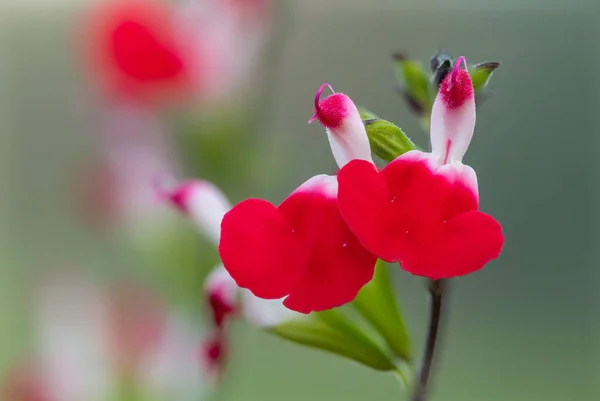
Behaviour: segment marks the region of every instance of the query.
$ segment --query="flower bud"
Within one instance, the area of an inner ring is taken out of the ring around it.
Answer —
[[[431,118],[431,131],[430,135],[433,154],[438,165],[461,161],[470,143],[474,130],[476,118],[474,92],[472,81],[466,69],[466,61],[464,57],[459,57],[453,69],[442,82],[433,106]],[[464,62],[465,70],[459,67]]]
[[[167,191],[164,195],[181,213],[192,219],[202,233],[216,244],[219,244],[220,234],[220,227],[222,218],[231,207],[228,200],[222,192],[214,185],[206,181],[195,180],[184,182],[173,190]]]
[[[370,148],[368,138],[357,107],[347,95],[340,93],[335,93],[321,100],[321,95],[326,86],[333,90],[328,84],[323,84],[316,93],[314,105],[315,112],[309,123],[316,119],[326,128],[329,141],[335,160],[340,168],[353,159],[358,159],[372,161]]]

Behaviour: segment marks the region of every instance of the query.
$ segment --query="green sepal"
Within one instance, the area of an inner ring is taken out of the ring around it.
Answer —
[[[269,329],[271,333],[290,341],[303,345],[319,349],[348,358],[371,368],[382,371],[398,371],[391,357],[366,334],[342,314],[334,310],[329,310],[290,320]]]
[[[359,107],[359,112],[365,126],[369,140],[370,146],[373,153],[386,162],[390,162],[399,156],[411,150],[418,149],[415,145],[404,133],[398,126],[388,121],[381,119],[371,112]]]
[[[500,66],[500,62],[485,62],[474,65],[469,71],[473,85],[474,90],[475,94],[481,91],[488,83],[494,71]]]
[[[406,362],[410,362],[412,357],[410,340],[392,285],[388,271],[387,263],[378,259],[376,266],[374,277],[369,283],[362,288],[355,300],[351,303],[354,307],[379,333],[383,337],[390,348],[395,354]]]
[[[431,88],[430,77],[426,70],[418,63],[408,58],[401,53],[396,53],[393,57],[396,63],[396,77],[398,82],[402,88],[402,93],[413,111],[420,116],[429,115],[433,102],[434,97]]]

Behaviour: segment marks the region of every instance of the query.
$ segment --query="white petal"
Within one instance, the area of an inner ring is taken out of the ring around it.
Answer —
[[[207,378],[203,376],[202,368],[198,356],[198,348],[202,332],[188,319],[184,319],[182,315],[173,314],[167,321],[160,341],[153,354],[148,356],[142,365],[141,380],[144,384],[144,389],[148,391],[150,396],[157,399],[189,401],[202,399],[202,397],[208,390]]]
[[[218,245],[220,238],[220,227],[224,214],[231,209],[231,205],[225,195],[213,184],[205,181],[198,181],[193,183],[186,202],[188,211],[190,217],[196,224],[200,231],[216,244]]]
[[[321,174],[322,175],[317,175],[310,178],[298,187],[293,193],[306,192],[318,193],[328,198],[337,198],[338,184],[336,176]]]
[[[331,149],[337,164],[340,168],[352,160],[356,159],[369,161],[373,163],[370,146],[365,126],[360,117],[355,105],[349,106],[350,112],[347,118],[343,120],[342,125],[335,128],[327,129],[327,133]]]
[[[439,164],[449,163],[457,161],[460,162],[467,150],[473,135],[476,117],[474,100],[467,100],[464,104],[457,108],[451,109],[446,108],[443,102],[438,95],[433,106],[431,120],[431,138],[432,152],[436,157]]]
[[[242,312],[245,319],[252,325],[262,328],[266,328],[276,326],[294,318],[304,316],[300,314],[290,310],[283,305],[283,299],[269,300],[262,299],[255,296],[248,290],[242,289]]]
[[[93,283],[67,274],[47,281],[38,292],[35,307],[35,317],[37,341],[42,369],[51,384],[52,398],[60,401],[105,400],[111,391],[110,366],[107,329],[108,321],[107,300],[101,290]]]
[[[356,159],[372,162],[371,151],[366,129],[356,106],[348,96],[342,93],[335,93],[323,99],[320,99],[323,90],[328,87],[332,89],[329,84],[323,84],[316,93],[315,102],[315,114],[309,122],[317,119],[326,129],[331,149],[338,166],[341,168],[350,161]]]
[[[454,182],[460,182],[466,187],[470,189],[474,194],[479,203],[478,182],[477,178],[476,173],[473,168],[460,162],[453,162],[453,163],[441,166],[437,169],[437,173],[443,175]]]
[[[461,162],[463,157],[467,150],[474,132],[476,117],[476,112],[473,85],[470,76],[466,70],[461,69],[461,64],[466,62],[465,57],[459,57],[453,69],[442,82],[434,103],[431,116],[431,130],[430,137],[432,148],[432,153],[436,156],[438,165],[455,162]]]

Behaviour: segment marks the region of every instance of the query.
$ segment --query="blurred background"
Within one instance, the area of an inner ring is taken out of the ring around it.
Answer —
[[[197,177],[214,181],[234,203],[247,197],[261,197],[277,203],[308,177],[337,170],[321,127],[309,124],[314,93],[326,81],[378,115],[401,126],[416,143],[427,147],[427,136],[394,89],[393,52],[399,50],[424,63],[440,48],[473,62],[502,61],[489,86],[496,93],[479,108],[475,135],[465,161],[478,172],[482,210],[494,215],[503,225],[507,241],[502,255],[479,273],[453,281],[449,318],[432,400],[445,401],[568,401],[600,400],[600,256],[598,250],[600,215],[594,207],[600,200],[597,125],[600,55],[597,1],[593,0],[418,1],[414,0],[291,0],[285,3],[257,1],[252,9],[239,10],[228,31],[197,31],[198,37],[209,36],[215,52],[236,48],[235,57],[215,64],[205,81],[192,80],[195,92],[158,106],[150,95],[137,93],[133,83],[103,82],[109,73],[92,68],[86,21],[92,0],[1,0],[0,5],[0,350],[0,375],[11,378],[17,365],[35,371],[35,354],[50,354],[59,359],[80,357],[81,338],[91,341],[92,316],[117,317],[116,331],[134,321],[147,333],[163,316],[185,316],[186,337],[203,330],[202,279],[219,260],[215,247],[200,237],[189,223],[168,208],[157,212],[136,185],[150,173],[170,171],[178,178]],[[223,383],[212,397],[223,401],[318,400],[397,400],[407,398],[394,377],[280,340],[239,322],[233,326],[231,356]],[[423,281],[397,270],[393,274],[417,353],[422,348],[429,308]],[[116,93],[136,94],[136,101],[115,101]],[[137,337],[121,347],[131,352],[141,340]],[[185,356],[174,371],[187,373]],[[104,358],[116,348],[112,349],[85,360]],[[70,298],[75,287],[83,298]],[[32,397],[7,401],[47,400]],[[90,312],[99,305],[109,312]]]

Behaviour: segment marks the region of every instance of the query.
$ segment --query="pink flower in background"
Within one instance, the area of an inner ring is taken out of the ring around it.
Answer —
[[[85,55],[98,82],[110,96],[120,99],[135,99],[148,105],[175,98],[183,99],[216,100],[243,86],[244,82],[250,78],[253,68],[257,65],[269,31],[271,1],[201,0],[186,0],[175,2],[163,0],[110,0],[100,2],[91,9],[85,22],[84,41]]]
[[[49,384],[40,372],[36,370],[36,366],[31,366],[31,364],[18,365],[11,369],[2,385],[2,390],[0,394],[2,398],[8,401],[58,401],[51,398],[48,388]]]
[[[148,100],[167,95],[171,92],[185,91],[190,79],[190,65],[176,32],[174,4],[163,0],[109,0],[99,2],[89,11],[89,15],[85,22],[84,46],[90,63],[105,89],[114,96]]]
[[[208,391],[206,379],[197,356],[202,331],[182,314],[167,308],[153,292],[138,284],[103,285],[77,272],[69,271],[51,276],[36,288],[33,305],[34,353],[30,363],[23,369],[16,368],[17,376],[9,378],[9,391],[20,394],[16,401],[108,401],[114,399],[123,380],[132,384],[146,399],[199,399]]]
[[[499,255],[504,241],[500,224],[492,217],[479,211],[479,199],[476,172],[461,162],[472,137],[475,125],[475,106],[473,86],[469,74],[459,66],[466,60],[462,56],[442,83],[433,106],[431,118],[431,154],[413,150],[397,158],[380,171],[371,162],[358,160],[352,161],[342,168],[338,176],[339,188],[339,206],[344,219],[363,245],[379,257],[390,262],[399,262],[403,269],[413,274],[435,279],[465,275],[481,269],[485,264]]]
[[[162,123],[155,115],[138,105],[130,103],[114,104],[105,111],[98,135],[94,138],[97,142],[95,160],[79,172],[79,180],[76,193],[79,207],[87,221],[118,229],[126,234],[139,235],[151,235],[162,227],[172,213],[157,196],[154,185],[157,176],[178,173],[179,166]]]

